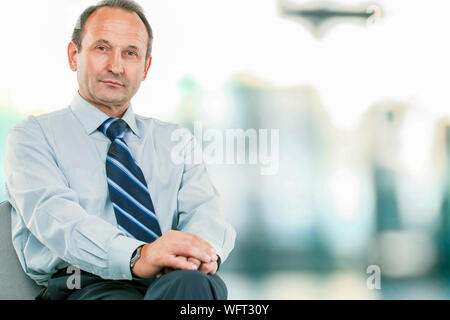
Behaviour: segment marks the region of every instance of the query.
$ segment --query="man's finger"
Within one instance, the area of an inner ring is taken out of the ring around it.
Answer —
[[[189,242],[179,243],[174,249],[174,254],[187,257],[191,257],[197,259],[202,262],[208,263],[216,259],[215,251],[213,247],[201,247],[195,244],[195,240],[194,242]]]
[[[212,275],[216,273],[217,269],[217,264],[216,262],[212,262],[210,263],[202,263],[199,269],[198,270],[205,274],[212,274]]]
[[[176,255],[195,258],[203,262],[209,262],[217,260],[216,253],[214,247],[197,235],[190,233],[173,230],[164,235],[171,243],[172,253]]]
[[[200,267],[201,263],[201,261],[195,258],[191,257],[190,256],[187,260],[187,261],[196,265],[198,266],[196,267]]]
[[[195,264],[187,260],[186,257],[180,256],[174,256],[168,255],[170,256],[167,256],[164,262],[164,265],[173,269],[192,270],[197,270],[198,266]]]

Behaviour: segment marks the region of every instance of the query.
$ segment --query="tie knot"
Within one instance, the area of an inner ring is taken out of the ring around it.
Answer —
[[[128,125],[125,121],[119,118],[108,118],[99,128],[99,130],[103,132],[111,141],[114,141],[117,137],[121,137],[125,131]]]

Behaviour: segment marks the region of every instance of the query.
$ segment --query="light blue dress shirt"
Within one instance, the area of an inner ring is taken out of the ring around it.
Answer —
[[[112,204],[109,198],[106,177],[105,162],[110,140],[96,129],[109,117],[77,94],[68,108],[38,116],[30,116],[11,129],[7,138],[5,157],[6,198],[12,205],[12,241],[24,271],[40,285],[46,285],[51,275],[59,269],[72,265],[106,279],[132,279],[130,268],[130,259],[134,249],[145,243],[127,236],[118,228]],[[233,248],[236,234],[233,228],[224,218],[218,192],[211,182],[203,163],[173,162],[172,149],[180,150],[186,155],[197,148],[192,135],[188,130],[184,130],[183,139],[175,140],[172,135],[180,126],[160,121],[152,118],[135,115],[131,105],[122,118],[129,125],[124,138],[146,179],[163,235],[170,229],[179,230],[196,234],[214,246],[223,263]],[[184,143],[180,149],[180,141]]]

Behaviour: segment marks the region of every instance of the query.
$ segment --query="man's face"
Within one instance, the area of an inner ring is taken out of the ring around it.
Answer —
[[[93,104],[102,108],[121,107],[128,107],[130,101],[139,88],[141,83],[146,77],[151,61],[151,57],[147,60],[145,59],[149,37],[144,24],[136,13],[114,8],[104,7],[94,12],[88,19],[85,25],[82,41],[81,52],[72,54],[71,65],[72,70],[76,70],[81,96]],[[69,59],[73,49],[74,43],[69,44]]]

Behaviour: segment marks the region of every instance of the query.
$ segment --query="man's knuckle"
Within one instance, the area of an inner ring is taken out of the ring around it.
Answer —
[[[191,238],[188,242],[191,247],[196,247],[197,243],[197,240],[195,238]]]
[[[166,234],[167,237],[172,237],[174,234],[174,230],[169,230]]]

